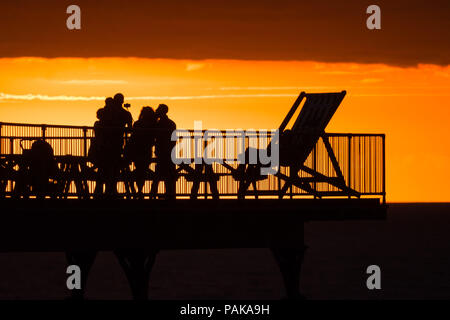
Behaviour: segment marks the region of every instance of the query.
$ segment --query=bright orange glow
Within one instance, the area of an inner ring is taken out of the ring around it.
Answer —
[[[143,105],[155,106],[163,102],[169,105],[170,116],[177,122],[179,128],[192,128],[195,120],[203,120],[203,128],[277,128],[300,91],[315,92],[326,92],[347,90],[348,94],[329,126],[327,132],[386,133],[387,153],[387,192],[389,201],[450,201],[450,171],[448,166],[450,158],[450,143],[448,131],[450,114],[450,67],[440,67],[432,65],[420,65],[415,68],[402,68],[383,65],[339,64],[311,62],[294,62],[213,60],[195,61],[119,58],[69,59],[14,58],[10,59],[0,59],[0,121],[15,122],[91,125],[95,120],[96,109],[103,106],[102,99],[119,91],[131,99],[131,111],[135,119]]]

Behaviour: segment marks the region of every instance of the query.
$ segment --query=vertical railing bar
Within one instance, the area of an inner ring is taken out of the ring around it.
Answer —
[[[83,127],[83,153],[84,157],[87,157],[87,127]]]
[[[0,123],[0,154],[3,154],[3,138],[2,131],[3,125],[4,124]]]
[[[10,155],[13,155],[14,153],[14,138],[12,137],[10,137]]]
[[[348,142],[347,149],[348,147],[347,154],[348,160],[347,158],[348,164],[347,181],[348,187],[351,188],[351,172],[352,168],[351,163],[351,149],[352,135],[348,135],[348,139],[347,144]],[[349,194],[349,198],[351,197]]]
[[[201,156],[202,162],[201,167],[200,178],[202,175],[202,171],[203,173],[205,163],[203,161],[204,152],[205,152],[207,147],[207,143],[205,139],[201,139],[203,140],[203,143]],[[207,179],[204,179],[203,183],[204,189],[204,198],[207,199],[208,197],[208,186]],[[204,137],[204,131],[202,131],[202,137]]]
[[[14,138],[10,137],[10,154],[13,155],[14,151]],[[14,186],[13,185],[13,181],[11,178],[9,181],[9,189],[11,193],[12,194]]]
[[[314,146],[312,157],[314,158],[312,160],[313,164],[313,170],[316,171],[317,171],[317,146],[319,142],[319,140],[317,140],[317,142]],[[317,185],[315,181],[314,180],[313,185],[314,190],[317,190]],[[315,194],[314,197],[315,200],[317,198]]]
[[[383,166],[382,170],[383,174],[382,186],[383,192],[383,204],[387,203],[386,202],[386,170],[385,151],[385,136],[383,133],[382,138],[382,156]]]
[[[41,125],[42,137],[42,138],[45,142],[46,138],[46,132],[47,126],[45,125]]]

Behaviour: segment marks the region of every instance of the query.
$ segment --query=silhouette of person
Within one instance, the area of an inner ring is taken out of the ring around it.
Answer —
[[[105,99],[105,107],[101,108],[97,110],[97,120],[94,124],[94,137],[91,141],[91,143],[88,155],[89,160],[96,165],[103,160],[102,153],[103,145],[106,140],[106,129],[105,131],[106,123],[106,116],[113,103],[113,98],[109,97]]]
[[[56,186],[48,180],[51,178],[55,178],[58,172],[58,167],[54,156],[54,152],[52,147],[49,143],[42,139],[39,139],[32,143],[31,149],[25,149],[23,153],[28,169],[21,168],[22,179],[18,183],[17,189],[24,192],[25,186],[24,180],[28,181],[32,191],[36,196],[38,198],[42,199],[49,194],[53,197],[55,196]]]
[[[124,97],[120,92],[113,97],[105,99],[105,107],[98,110],[97,113],[98,121],[94,124],[95,140],[96,145],[92,151],[92,156],[94,163],[98,168],[98,173],[97,182],[94,194],[98,195],[103,192],[103,185],[106,185],[105,195],[111,196],[117,194],[117,182],[119,173],[122,166],[122,157],[124,141],[124,135],[127,127],[131,129],[132,123],[132,114],[123,108]]]
[[[176,168],[171,158],[171,152],[176,143],[177,142],[171,140],[172,132],[177,129],[175,122],[168,118],[167,114],[168,112],[168,106],[164,104],[160,104],[155,112],[158,119],[156,134],[155,148],[156,162],[155,178],[152,184],[151,191],[151,197],[155,198],[158,189],[159,183],[162,179],[165,183],[165,193],[166,199],[175,199],[176,187],[175,183],[177,178]]]
[[[155,142],[155,129],[157,125],[157,117],[153,108],[147,106],[142,108],[139,118],[134,124],[132,133],[125,147],[125,156],[128,163],[133,162],[136,168],[135,170],[136,182],[138,189],[138,198],[142,198],[142,191],[145,181],[145,177],[151,161],[152,155],[152,148]]]
[[[119,93],[117,93],[114,97],[112,107],[112,116],[113,114],[111,121],[113,122],[112,125],[114,127],[124,128],[125,127],[132,128],[132,123],[133,121],[131,113],[127,110],[123,109],[123,107],[128,108],[130,107],[129,103],[124,105],[124,98],[123,94]]]
[[[105,101],[105,107],[98,109],[96,114],[98,120],[94,124],[94,137],[91,141],[91,144],[89,149],[88,156],[89,161],[93,163],[98,169],[98,171],[94,193],[95,196],[97,197],[103,193],[103,188],[106,182],[106,168],[108,159],[106,158],[107,152],[106,153],[107,145],[107,118],[113,105],[114,101],[112,97],[108,97]]]
[[[187,178],[188,182],[192,180],[193,184],[191,190],[190,199],[197,199],[198,195],[199,188],[202,181],[209,183],[213,199],[218,200],[219,198],[219,194],[217,186],[217,183],[219,179],[218,175],[213,171],[212,165],[199,164],[195,164],[195,169]]]

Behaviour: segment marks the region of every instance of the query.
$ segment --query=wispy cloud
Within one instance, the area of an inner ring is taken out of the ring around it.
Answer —
[[[320,71],[319,73],[323,75],[364,75],[377,74],[391,72],[396,70],[400,70],[398,68],[390,67],[380,67],[376,68],[362,69],[358,66],[351,66],[350,65],[349,70],[334,70]]]
[[[55,80],[53,81],[60,84],[71,85],[105,85],[126,84],[129,82],[122,80],[104,80],[98,79],[80,80],[76,79],[78,80]]]
[[[200,95],[174,96],[127,96],[126,101],[135,101],[156,100],[160,101],[187,100],[222,99],[245,98],[272,98],[293,97],[297,97],[299,93],[265,93],[243,94],[222,94]],[[42,101],[65,101],[69,102],[84,101],[104,101],[106,97],[102,96],[80,96],[58,95],[53,96],[41,94],[15,94],[1,93],[0,91],[0,103],[10,102],[31,101],[35,100]],[[401,92],[397,93],[364,93],[348,94],[357,97],[386,96],[450,96],[450,93],[429,93],[425,92],[419,93],[405,93]]]
[[[359,93],[357,94],[349,94],[349,96],[358,97],[445,97],[450,96],[450,93]]]
[[[14,94],[0,93],[0,100],[17,100],[30,101],[34,100],[49,101],[87,101],[104,100],[106,97],[92,96],[73,96],[59,95],[53,96],[38,94]]]
[[[362,83],[376,83],[384,81],[384,79],[378,78],[364,78],[366,79],[362,79],[361,82]]]
[[[298,94],[224,94],[222,95],[209,95],[187,96],[155,96],[133,97],[127,98],[127,100],[187,100],[208,99],[231,98],[250,98],[283,97],[294,97]]]
[[[204,63],[188,63],[186,66],[186,71],[194,71],[199,70],[205,67],[207,65]]]
[[[263,91],[290,90],[317,90],[326,89],[330,87],[322,86],[301,86],[303,87],[297,86],[255,86],[241,87],[231,86],[229,87],[223,87],[219,88],[219,90],[226,91],[238,91],[242,90],[242,91],[246,90],[250,91],[254,90],[255,91]]]
[[[324,71],[320,72],[320,74],[327,75],[352,75],[361,74],[361,72],[351,71],[345,71],[338,70],[334,71]]]
[[[138,96],[126,97],[126,100],[192,100],[209,99],[232,98],[255,98],[278,97],[294,97],[298,94],[224,94],[222,95],[208,95],[186,96]],[[21,94],[23,95],[14,94],[0,93],[0,101],[5,100],[18,101],[16,100],[29,101],[35,100],[46,101],[102,101],[107,97],[95,96],[71,96],[61,95],[53,96],[38,94]]]

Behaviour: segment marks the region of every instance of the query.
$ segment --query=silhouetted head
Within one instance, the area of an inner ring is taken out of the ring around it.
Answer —
[[[162,116],[167,114],[168,112],[168,106],[164,104],[160,104],[157,109],[155,113],[159,116]]]
[[[111,97],[109,97],[105,99],[105,106],[108,107],[112,106],[114,103],[114,99]]]
[[[139,120],[149,120],[155,117],[155,112],[152,107],[146,106],[142,108],[140,113]]]
[[[97,109],[97,113],[96,116],[97,114],[97,119],[102,120],[104,116],[105,110],[106,109],[102,108],[98,110]]]
[[[117,93],[114,97],[114,101],[117,105],[122,106],[122,105],[124,101],[124,95],[120,93]]]

